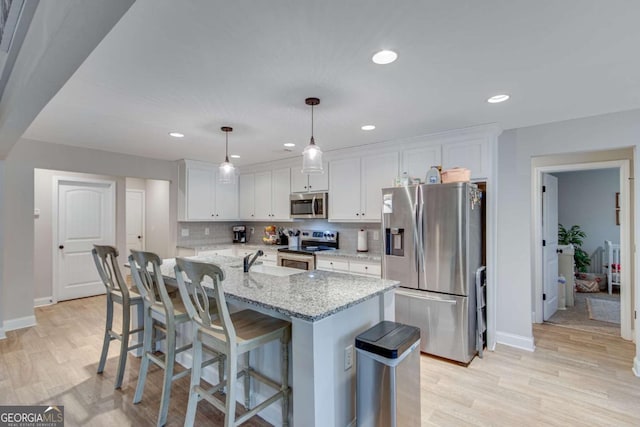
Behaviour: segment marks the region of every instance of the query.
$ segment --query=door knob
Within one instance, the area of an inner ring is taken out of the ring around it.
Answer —
[[[139,235],[138,234],[137,238],[140,239],[143,237]]]
[[[64,249],[64,245],[59,245],[59,249],[62,249],[60,250]]]

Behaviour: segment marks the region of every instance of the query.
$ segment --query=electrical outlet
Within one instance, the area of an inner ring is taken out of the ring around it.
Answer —
[[[181,231],[181,236],[184,237],[188,237],[189,235],[189,229],[187,228],[182,228]]]
[[[250,234],[253,235],[255,230],[255,229],[254,227],[250,227]]]
[[[353,345],[350,345],[345,348],[344,361],[344,369],[345,371],[351,369],[353,365]]]
[[[378,241],[379,239],[379,232],[378,230],[374,230],[373,233],[373,239],[374,241]]]
[[[209,235],[210,234],[209,229],[210,228],[206,227],[205,228],[204,234],[207,235]]]

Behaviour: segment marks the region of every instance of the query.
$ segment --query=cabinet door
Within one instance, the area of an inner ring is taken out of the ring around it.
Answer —
[[[260,220],[272,220],[271,199],[271,171],[266,172],[262,172],[254,174],[255,178],[254,188],[255,194],[254,200],[255,214],[255,219]]]
[[[489,142],[483,139],[481,140],[474,140],[457,143],[447,143],[442,146],[442,164],[444,169],[456,167],[462,167],[470,169],[472,178],[487,178],[490,171],[490,161]]]
[[[308,174],[303,174],[300,167],[292,167],[291,170],[291,193],[309,192],[308,183]]]
[[[308,175],[308,181],[309,191],[314,192],[324,192],[329,190],[329,170],[328,172],[329,165],[326,163],[323,164],[324,174],[314,174]]]
[[[410,177],[415,178],[419,178],[424,182],[427,172],[431,166],[441,165],[441,145],[435,145],[433,146],[423,147],[404,151],[402,155],[403,160],[402,165],[401,172],[407,172]]]
[[[329,188],[330,198],[328,202],[329,208],[329,219],[333,221],[338,221],[342,220],[351,221],[355,221],[360,219],[360,158],[351,158],[330,162],[329,177]]]
[[[186,220],[211,220],[215,218],[213,210],[214,196],[215,189],[213,184],[215,177],[215,171],[213,167],[188,167],[186,172],[187,176],[186,183],[186,193],[187,205]]]
[[[290,176],[291,172],[290,168],[285,168],[272,171],[271,174],[271,180],[272,198],[271,219],[284,220],[290,220],[290,202],[291,185]]]
[[[233,184],[226,184],[220,183],[218,170],[216,171],[215,186],[215,220],[234,220],[239,218],[238,205],[238,186],[236,179]]]
[[[360,215],[361,220],[367,222],[381,222],[382,198],[382,188],[391,187],[395,178],[398,174],[398,153],[393,152],[369,156],[362,158],[362,173],[361,194],[363,198],[361,203],[362,209]]]
[[[239,204],[240,218],[244,220],[251,220],[255,219],[254,199],[255,197],[254,178],[254,174],[239,175]]]

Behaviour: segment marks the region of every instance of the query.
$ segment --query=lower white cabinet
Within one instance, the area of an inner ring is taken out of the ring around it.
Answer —
[[[327,271],[348,273],[379,278],[381,277],[381,262],[347,260],[334,257],[338,259],[332,259],[323,258],[317,259],[316,266],[317,269]]]

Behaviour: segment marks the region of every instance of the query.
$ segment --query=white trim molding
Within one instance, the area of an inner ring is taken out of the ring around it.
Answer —
[[[0,340],[5,339],[6,339],[6,335],[4,329],[2,328],[0,328]]]
[[[26,316],[18,318],[5,320],[4,323],[4,331],[9,331],[21,329],[34,326],[37,324],[35,315],[29,315],[31,316]]]
[[[634,359],[633,367],[632,370],[636,377],[640,377],[640,359],[637,355]]]
[[[53,296],[47,296],[49,297],[35,298],[34,301],[34,308],[39,307],[51,305],[55,303]]]
[[[534,337],[528,337],[509,333],[496,331],[496,339],[497,343],[520,349],[532,352],[535,351]]]

